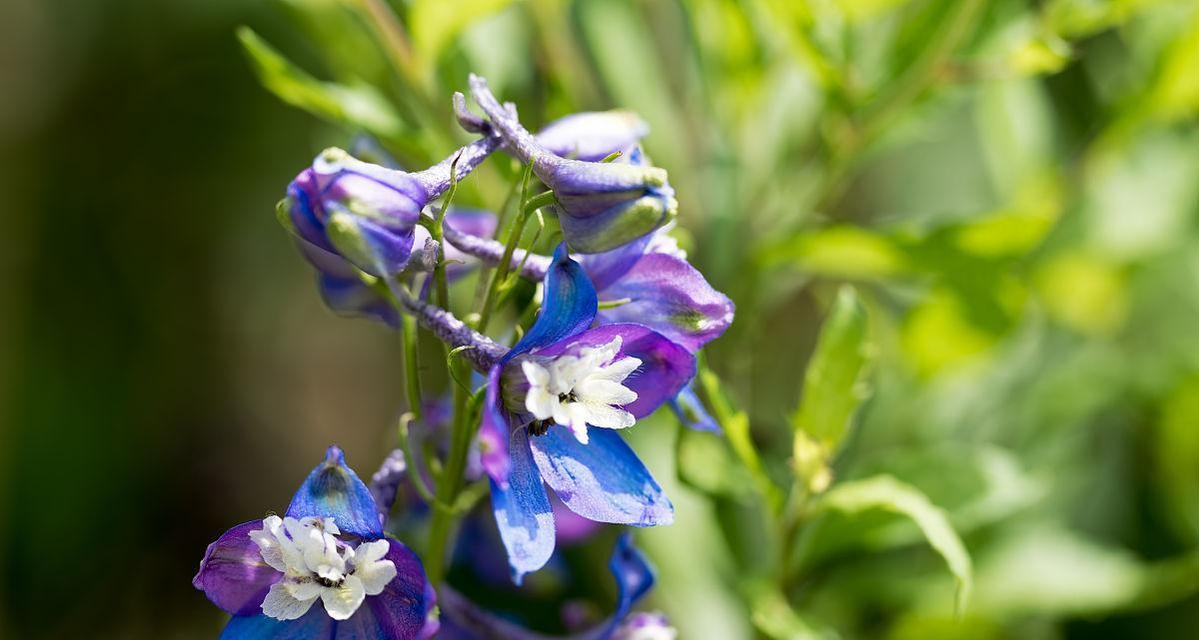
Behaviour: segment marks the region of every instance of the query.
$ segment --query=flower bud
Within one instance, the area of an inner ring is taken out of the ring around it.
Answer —
[[[644,163],[644,157],[636,148],[626,157],[627,162],[590,162],[563,158],[534,138],[492,94],[483,79],[472,75],[471,82],[473,95],[488,117],[494,130],[504,141],[508,149],[523,161],[532,164],[532,170],[543,183],[555,193],[558,203],[550,209],[558,215],[566,242],[571,250],[580,253],[595,253],[610,250],[647,234],[672,220],[677,214],[677,202],[664,170]]]
[[[402,271],[408,264],[414,249],[414,229],[424,207],[448,189],[454,164],[459,179],[465,177],[499,144],[498,138],[488,136],[456,151],[453,155],[427,170],[412,173],[390,169],[358,160],[342,149],[330,148],[318,155],[311,166],[300,173],[289,186],[286,199],[279,204],[280,221],[303,242],[343,258],[363,272],[378,277],[389,277]]]

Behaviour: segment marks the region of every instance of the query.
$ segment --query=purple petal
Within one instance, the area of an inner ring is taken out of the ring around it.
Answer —
[[[578,260],[592,281],[597,290],[601,292],[615,283],[639,261],[647,252],[658,233],[651,233],[610,251],[599,253],[579,255]]]
[[[358,610],[347,620],[337,621],[330,618],[320,602],[314,603],[305,615],[295,620],[280,621],[260,613],[256,615],[239,615],[230,620],[221,635],[222,640],[306,640],[312,638],[335,640],[417,640],[424,637],[428,615],[435,604],[435,594],[428,582],[419,559],[413,552],[397,541],[388,538],[390,548],[385,558],[396,564],[397,576],[377,596],[368,596]]]
[[[390,547],[385,559],[394,562],[398,575],[376,596],[368,597],[363,606],[348,622],[361,618],[357,623],[365,633],[343,637],[366,638],[391,638],[403,640],[413,640],[420,637],[436,601],[435,593],[427,578],[420,559],[414,552],[398,541],[388,538]]]
[[[502,488],[507,488],[510,465],[509,454],[509,436],[511,429],[507,414],[500,397],[502,365],[497,364],[490,370],[487,381],[487,388],[482,409],[481,422],[477,438],[481,465],[490,478]]]
[[[498,221],[495,214],[485,210],[454,206],[448,210],[445,220],[445,224],[462,233],[483,238],[491,238],[495,233]]]
[[[581,444],[568,429],[554,424],[546,434],[531,439],[533,457],[542,478],[573,512],[595,521],[638,526],[664,525],[673,522],[673,507],[656,481],[619,434],[609,429],[589,428],[590,444]]]
[[[531,328],[503,360],[506,361],[522,353],[545,346],[581,332],[592,324],[597,310],[597,293],[581,266],[567,255],[565,244],[560,244],[556,250],[545,280],[544,301],[540,314]]]
[[[669,405],[681,423],[692,430],[719,434],[724,432],[721,425],[710,415],[693,389],[693,385],[689,384],[670,401]]]
[[[524,428],[513,431],[510,447],[512,464],[507,489],[492,480],[491,485],[492,504],[501,537],[507,550],[514,583],[520,584],[525,574],[539,569],[546,564],[553,552],[555,544],[555,528],[551,507],[529,445],[527,432]]]
[[[602,292],[605,300],[631,299],[628,303],[605,310],[600,314],[602,323],[636,322],[651,327],[669,339],[695,352],[708,342],[722,335],[732,322],[734,314],[734,305],[728,297],[712,288],[700,272],[683,259],[672,255],[658,253],[645,255],[615,282]]]
[[[576,113],[559,119],[547,125],[536,134],[535,139],[548,150],[560,156],[585,161],[599,161],[618,151],[626,155],[649,133],[649,125],[634,112],[619,110]]]
[[[369,539],[377,539],[383,536],[382,519],[369,489],[346,463],[341,449],[336,446],[330,446],[327,451],[326,459],[315,467],[293,498],[286,515],[297,519],[307,517],[333,517],[341,532]]]
[[[262,528],[262,520],[256,520],[237,525],[230,529],[208,546],[198,572],[193,579],[193,585],[204,593],[218,607],[232,615],[246,615],[258,612],[269,588],[284,575],[264,562],[258,545],[250,538],[249,533]]]
[[[631,356],[640,359],[643,364],[621,383],[638,394],[637,400],[622,407],[639,419],[645,417],[677,394],[694,377],[696,369],[695,356],[685,348],[643,325],[624,323],[600,326],[556,343],[538,351],[538,355],[554,356],[567,352],[574,352],[580,349],[608,344],[617,336],[622,338],[621,350],[617,357]]]
[[[357,269],[341,256],[325,250],[302,239],[297,239],[296,245],[308,262],[318,270],[318,286],[322,299],[331,310],[340,315],[354,317],[366,317],[378,320],[394,328],[399,325],[399,316],[393,305],[372,288],[363,282]]]
[[[494,213],[483,210],[457,207],[453,207],[446,213],[445,224],[448,229],[474,237],[483,238],[491,238],[495,233],[498,221]],[[453,243],[445,242],[445,259],[448,264],[446,268],[447,276],[451,282],[462,277],[476,267],[478,262],[477,258],[460,250]]]

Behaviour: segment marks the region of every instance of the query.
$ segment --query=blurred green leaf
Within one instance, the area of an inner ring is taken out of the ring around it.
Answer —
[[[363,130],[392,141],[405,132],[404,124],[389,102],[374,88],[365,84],[351,86],[319,81],[289,61],[248,27],[238,28],[237,35],[264,86],[285,102],[328,121],[348,128],[352,131]]]
[[[450,2],[443,0],[416,0],[409,6],[408,17],[413,41],[417,51],[424,60],[436,61],[461,32],[473,23],[505,8],[511,4],[514,0],[457,0]]]
[[[1199,538],[1199,443],[1199,377],[1188,379],[1166,398],[1161,409],[1161,417],[1157,426],[1155,436],[1156,464],[1152,465],[1159,487],[1157,494],[1164,505],[1178,535],[1185,540]]]
[[[800,234],[789,240],[761,251],[760,258],[765,265],[789,263],[802,270],[831,277],[859,279],[871,279],[891,277],[904,273],[908,269],[907,260],[902,251],[886,236],[870,230],[847,225],[833,227]]]
[[[1143,588],[1146,577],[1143,565],[1127,552],[1095,543],[1056,525],[1045,523],[1014,532],[979,557],[976,610],[1005,615],[1052,614],[1092,614],[1110,610],[1134,598]]]
[[[753,477],[738,463],[721,435],[693,430],[680,424],[676,446],[676,467],[680,480],[689,486],[708,494],[743,498],[753,495]]]
[[[772,640],[817,640],[837,636],[824,632],[818,632],[794,610],[782,594],[775,590],[764,587],[758,589],[753,597],[752,618],[755,627]]]
[[[821,491],[827,486],[830,479],[827,467],[829,461],[839,448],[861,403],[870,394],[863,381],[874,348],[869,341],[869,325],[866,311],[853,288],[847,285],[839,290],[823,327],[804,379],[800,407],[791,421],[795,433],[793,447],[795,470],[812,491]]]
[[[970,557],[964,545],[950,523],[945,512],[933,504],[920,491],[889,476],[884,475],[837,484],[815,503],[814,512],[833,511],[854,515],[873,510],[881,510],[903,515],[916,524],[929,544],[944,560],[956,583],[955,609],[960,613],[965,610],[973,587],[973,571]]]
[[[1051,317],[1062,324],[1081,333],[1097,337],[1110,337],[1123,327],[1128,311],[1127,289],[1124,275],[1119,267],[1100,257],[1078,250],[1065,252],[1050,259],[1042,266],[1036,276],[1040,297]]]

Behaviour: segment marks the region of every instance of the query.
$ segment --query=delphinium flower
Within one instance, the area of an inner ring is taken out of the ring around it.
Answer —
[[[676,394],[695,375],[695,357],[685,349],[644,325],[620,323],[591,328],[597,312],[596,291],[579,264],[567,256],[564,246],[559,246],[545,278],[542,313],[526,335],[489,372],[479,437],[483,464],[491,478],[492,504],[515,579],[543,566],[553,551],[555,540],[552,509],[543,484],[548,484],[571,511],[595,521],[649,527],[673,522],[673,508],[648,471],[615,430],[630,427]]]
[[[647,469],[615,430],[629,427],[676,395],[695,374],[695,357],[687,349],[644,325],[620,322],[592,328],[597,312],[597,293],[580,265],[559,245],[544,281],[544,301],[538,320],[512,349],[505,350],[440,309],[401,294],[399,301],[439,338],[463,351],[476,370],[488,372],[479,438],[481,463],[489,476],[493,508],[515,581],[546,564],[555,547],[555,528],[547,484],[570,510],[592,521],[639,526],[667,524],[673,520],[673,507]]]
[[[523,162],[531,164],[533,173],[555,194],[557,204],[549,208],[557,214],[567,244],[574,252],[589,253],[608,251],[650,233],[673,219],[677,213],[677,203],[665,170],[638,162],[593,162],[564,158],[542,144],[518,122],[512,110],[500,104],[482,78],[472,75],[470,80],[473,96],[488,117],[491,128],[503,139],[506,148]]]
[[[300,487],[283,517],[272,515],[232,527],[208,548],[193,582],[213,603],[233,616],[220,637],[230,639],[328,638],[333,639],[410,639],[430,637],[436,626],[428,620],[436,599],[418,557],[399,541],[384,536],[384,520],[371,493],[345,461],[342,451],[333,445]]]
[[[633,607],[649,593],[655,581],[653,569],[642,553],[633,545],[631,535],[625,534],[620,537],[609,561],[609,568],[616,581],[618,593],[616,608],[607,618],[589,628],[564,636],[552,636],[530,630],[483,609],[452,588],[445,588],[442,606],[443,617],[440,637],[444,640],[551,640],[555,638],[568,640],[673,640],[674,635],[661,635],[673,631],[662,614],[643,614],[632,612]],[[640,633],[658,633],[658,635],[636,635]]]

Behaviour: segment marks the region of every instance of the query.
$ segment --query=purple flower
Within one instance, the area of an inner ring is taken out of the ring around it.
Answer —
[[[345,462],[343,452],[334,445],[328,449],[325,460],[309,474],[283,517],[272,515],[235,526],[209,546],[193,582],[215,604],[233,616],[220,637],[228,639],[273,639],[317,637],[336,639],[412,639],[428,637],[436,623],[428,620],[436,599],[418,557],[402,543],[383,535],[383,519],[369,490]]]
[[[591,162],[564,158],[540,143],[519,123],[511,111],[498,102],[482,78],[472,75],[470,81],[474,97],[509,150],[524,162],[532,164],[532,170],[543,183],[554,192],[558,204],[551,208],[557,213],[568,246],[575,252],[596,253],[610,250],[643,236],[667,223],[677,215],[677,203],[665,170],[645,164],[641,153],[630,153],[625,162]]]
[[[490,368],[479,438],[481,461],[490,478],[493,508],[515,581],[546,564],[555,546],[555,527],[551,504],[544,486],[548,484],[570,511],[594,521],[639,526],[670,524],[674,509],[646,468],[615,430],[629,427],[676,395],[695,374],[695,357],[683,347],[642,324],[618,323],[591,328],[597,312],[597,293],[579,264],[568,257],[564,246],[559,246],[545,279],[545,303],[535,324],[516,346]]]
[[[655,580],[653,570],[644,556],[632,543],[632,536],[625,534],[619,538],[609,562],[609,567],[617,583],[618,595],[616,610],[605,620],[592,628],[566,636],[562,640],[606,640],[620,638],[627,640],[641,640],[640,636],[620,634],[651,626],[641,620],[640,614],[631,613],[632,607],[652,589]],[[440,639],[445,640],[552,640],[552,636],[530,631],[481,608],[450,587],[445,587],[442,605],[443,618]],[[656,640],[660,637],[670,640],[671,636],[650,636],[643,640]]]
[[[535,141],[557,156],[588,162],[598,162],[617,152],[621,153],[622,157],[629,157],[638,147],[638,142],[649,133],[649,125],[634,112],[621,110],[598,112],[585,112],[569,115],[554,121],[542,128],[535,136]]]

